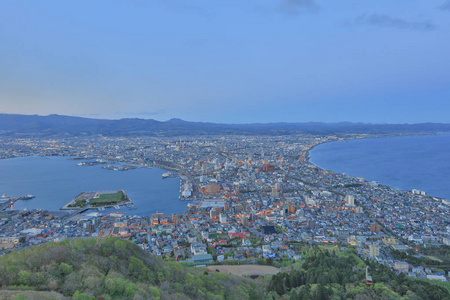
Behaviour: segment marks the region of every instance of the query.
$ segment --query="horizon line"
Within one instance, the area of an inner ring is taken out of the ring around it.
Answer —
[[[259,125],[282,124],[306,124],[310,123],[327,124],[341,124],[346,123],[354,125],[359,125],[357,124],[366,125],[409,125],[432,124],[450,124],[450,122],[446,123],[441,122],[425,121],[427,122],[405,123],[368,122],[356,121],[351,121],[347,120],[343,121],[328,122],[322,121],[305,121],[289,122],[285,121],[267,122],[235,123],[214,122],[208,121],[191,121],[175,117],[162,121],[150,118],[135,117],[113,118],[104,118],[99,115],[98,117],[91,117],[83,115],[68,115],[52,113],[47,115],[34,114],[16,113],[10,113],[0,112],[0,116],[3,115],[15,116],[44,117],[50,117],[55,116],[62,117],[77,118],[95,120],[113,121],[130,120],[134,120],[153,121],[157,122],[164,123],[172,121],[180,121],[190,123],[216,124],[223,125]]]

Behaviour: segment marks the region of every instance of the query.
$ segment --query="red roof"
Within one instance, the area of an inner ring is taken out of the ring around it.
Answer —
[[[244,238],[245,236],[245,234],[243,233],[228,233],[230,237],[237,237]]]

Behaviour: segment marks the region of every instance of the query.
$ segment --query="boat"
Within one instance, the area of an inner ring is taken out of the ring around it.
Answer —
[[[115,210],[116,209],[120,209],[120,206],[118,205],[114,205]]]
[[[29,200],[35,198],[35,196],[30,194],[29,194],[25,196],[18,197],[17,200]]]
[[[173,172],[165,172],[167,173],[163,173],[162,176],[163,179],[171,177],[176,177],[177,175],[177,173]]]

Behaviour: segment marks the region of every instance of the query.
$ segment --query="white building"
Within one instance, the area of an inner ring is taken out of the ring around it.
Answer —
[[[352,206],[356,205],[354,203],[354,196],[352,195],[346,195],[345,197],[345,201],[348,206]]]
[[[219,219],[220,223],[226,223],[227,221],[227,216],[225,214],[221,213],[219,216]]]

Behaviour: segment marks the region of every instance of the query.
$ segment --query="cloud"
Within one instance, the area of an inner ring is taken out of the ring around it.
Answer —
[[[439,9],[444,10],[449,10],[450,12],[450,0],[448,0],[445,2],[440,6],[439,5]]]
[[[353,22],[349,22],[348,24],[353,25],[366,25],[382,27],[386,27],[402,29],[417,30],[422,30],[424,31],[429,30],[433,30],[437,27],[429,21],[417,22],[404,20],[399,18],[396,18],[381,14],[375,14],[367,15],[369,14],[364,14],[357,17]]]
[[[305,11],[318,11],[320,7],[316,4],[314,0],[281,0],[278,7],[279,12],[280,12],[287,15],[298,15]]]

